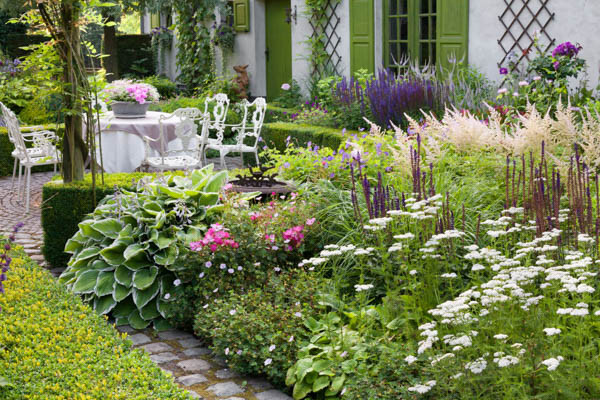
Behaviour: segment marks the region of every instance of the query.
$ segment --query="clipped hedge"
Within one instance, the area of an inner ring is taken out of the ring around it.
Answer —
[[[290,142],[298,146],[302,147],[306,146],[309,142],[320,147],[328,147],[337,150],[344,139],[344,134],[341,129],[299,124],[287,122],[275,122],[264,124],[262,134],[263,139],[268,147],[277,149],[281,151],[285,150],[287,138],[290,137]],[[359,134],[359,131],[346,131],[345,134]]]
[[[42,191],[43,204],[41,216],[44,235],[43,253],[46,260],[52,267],[65,267],[70,256],[63,251],[67,240],[75,234],[78,228],[78,224],[90,213],[94,210],[94,198],[92,188],[91,175],[87,174],[84,181],[64,185],[60,179],[52,180],[44,185]],[[105,182],[101,184],[99,175],[96,190],[96,203],[108,195],[112,195],[117,187],[130,190],[134,189],[137,182],[141,177],[154,174],[140,173],[104,174]]]
[[[33,35],[17,33],[9,33],[7,34],[0,35],[0,43],[10,58],[20,58],[25,56],[30,52],[21,48],[22,47],[43,43],[52,39],[48,36],[40,35]]]
[[[296,110],[275,106],[269,104],[267,107],[267,111],[264,120],[265,123],[278,122],[289,122],[291,119],[293,114],[295,114],[299,111]]]
[[[69,292],[47,272],[25,257],[22,252],[14,252],[12,264],[5,283],[5,294],[0,294],[0,344],[0,375],[9,382],[11,386],[0,386],[0,398],[5,400],[94,399],[189,399],[188,395],[174,383],[172,378],[153,363],[142,350],[133,350],[125,334],[120,334],[109,325],[104,318],[98,315],[77,296]]]
[[[13,171],[14,159],[11,154],[14,149],[14,145],[9,141],[7,128],[3,127],[0,127],[0,177],[7,176],[11,176]],[[34,167],[32,171],[34,172],[45,171],[49,171],[53,170],[53,165],[48,165],[46,166]],[[42,128],[45,129],[55,131],[64,129],[62,126],[52,125],[46,125]],[[32,131],[32,127],[23,127],[22,132],[28,132]]]

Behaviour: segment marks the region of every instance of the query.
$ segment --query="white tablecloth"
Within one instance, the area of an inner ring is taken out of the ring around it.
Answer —
[[[100,119],[102,158],[98,148],[97,153],[98,160],[102,159],[104,170],[109,173],[122,172],[132,172],[142,165],[145,155],[144,135],[157,140],[160,136],[159,116],[163,115],[167,116],[170,114],[149,111],[145,118],[127,119],[115,118],[112,112],[105,113]],[[180,147],[181,145],[175,135],[175,126],[180,122],[179,118],[176,117],[163,121],[166,132],[166,139],[169,149]],[[161,145],[160,141],[150,142],[153,152],[152,156],[158,156]]]

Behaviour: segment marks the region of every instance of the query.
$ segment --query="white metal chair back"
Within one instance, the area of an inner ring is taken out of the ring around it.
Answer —
[[[198,134],[198,128],[197,121],[202,121],[202,126],[205,126],[206,116],[198,108],[182,108],[176,110],[171,114],[166,116],[162,114],[159,118],[160,132],[160,137],[156,139],[152,139],[148,137],[144,137],[146,145],[146,164],[155,167],[167,169],[186,168],[190,166],[190,161],[195,167],[194,160],[198,160],[198,166],[201,162],[200,151],[200,138]],[[174,130],[175,138],[168,138],[165,122],[175,118],[177,118],[181,121],[177,122]],[[159,157],[155,157],[151,157],[150,141],[160,141]],[[175,146],[167,140],[170,139],[177,142]],[[160,163],[156,164],[157,158],[160,158]]]
[[[246,100],[242,102],[244,112],[242,122],[240,128],[233,128],[238,131],[237,140],[237,144],[240,146],[245,144],[245,139],[249,137],[254,137],[253,143],[249,146],[256,150],[258,145],[267,107],[266,99],[258,97],[251,103]]]
[[[227,95],[223,93],[218,93],[211,97],[207,97],[205,100],[204,114],[210,114],[210,119],[207,124],[206,128],[202,133],[202,138],[203,144],[207,140],[211,130],[216,131],[217,140],[222,141],[224,134],[226,118],[230,103],[230,101]],[[215,103],[211,114],[209,112],[209,107],[211,103]]]
[[[2,113],[3,119],[6,125],[9,138],[9,141],[11,141],[15,147],[16,153],[19,158],[24,157],[29,161],[29,157],[24,140],[21,134],[20,129],[20,125],[16,116],[13,112],[2,103],[0,101],[0,109]]]

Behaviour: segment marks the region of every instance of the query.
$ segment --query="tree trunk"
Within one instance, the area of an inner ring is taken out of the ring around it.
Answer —
[[[107,73],[106,80],[109,82],[119,79],[118,60],[118,55],[117,50],[118,46],[116,36],[116,25],[108,26],[104,24],[103,31],[102,54],[106,56],[102,60],[103,66]],[[103,17],[106,18],[107,22],[115,22],[115,18],[111,11],[104,13]]]
[[[80,34],[77,22],[79,18],[78,13],[78,7],[70,1],[63,1],[61,7],[64,26],[64,40],[58,45],[63,46],[63,58],[64,70],[63,75],[65,86],[63,96],[65,107],[68,111],[65,117],[65,129],[62,148],[63,154],[63,181],[66,183],[84,179],[84,165],[87,155],[87,149],[82,136],[83,127],[82,122],[81,85],[78,78],[86,75],[84,71],[79,71],[80,67],[76,60],[80,57]]]

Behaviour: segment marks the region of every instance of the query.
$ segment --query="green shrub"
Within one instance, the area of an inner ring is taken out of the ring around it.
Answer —
[[[273,201],[266,204],[261,203],[250,208],[239,208],[240,198],[237,194],[224,197],[225,211],[220,219],[220,223],[213,225],[200,241],[191,244],[195,251],[191,252],[184,261],[184,266],[175,273],[182,283],[175,294],[172,306],[167,312],[169,321],[181,327],[192,328],[194,316],[207,304],[230,293],[263,285],[270,272],[295,268],[305,255],[314,254],[319,243],[319,224],[312,217],[314,207],[303,200],[296,198],[286,202]]]
[[[6,127],[0,127],[0,177],[7,176],[11,176],[13,171],[14,159],[11,154],[15,149],[14,145],[9,141],[8,134]],[[62,125],[44,125],[42,128],[54,131],[58,131],[60,136],[63,127]],[[50,171],[54,168],[51,164],[46,166],[34,167],[32,170],[33,172]],[[33,129],[24,126],[21,131],[25,132],[29,132]]]
[[[294,364],[299,346],[308,336],[308,331],[303,324],[303,318],[315,315],[316,304],[316,293],[321,283],[314,275],[299,270],[279,274],[271,273],[270,278],[262,287],[256,287],[245,292],[239,291],[219,300],[197,314],[195,322],[195,333],[202,338],[212,341],[212,348],[215,353],[227,360],[229,367],[243,374],[265,374],[273,383],[283,386],[287,370]]]
[[[65,244],[78,230],[78,225],[86,216],[94,210],[96,204],[106,196],[114,193],[115,187],[131,190],[136,187],[136,183],[141,177],[153,174],[137,173],[125,174],[104,174],[105,181],[103,185],[98,177],[95,199],[92,188],[91,175],[86,175],[85,180],[80,182],[74,182],[66,185],[59,179],[48,182],[42,188],[43,205],[41,218],[44,235],[43,253],[46,261],[55,268],[66,266],[69,256],[64,252]]]
[[[263,139],[269,148],[275,148],[283,152],[287,146],[288,136],[289,142],[294,144],[299,147],[305,147],[309,142],[320,147],[328,147],[337,150],[344,139],[341,129],[322,127],[284,122],[264,123],[262,134]],[[347,131],[348,135],[354,133],[358,134],[360,132],[355,132]]]
[[[264,123],[279,122],[287,122],[291,121],[293,115],[297,114],[297,110],[280,107],[274,105],[268,104],[266,113],[264,119]]]
[[[14,252],[11,269],[7,274],[8,280],[4,283],[6,293],[0,296],[0,344],[0,368],[2,376],[8,380],[11,386],[0,386],[0,398],[7,400],[30,399],[34,400],[83,399],[186,399],[190,398],[173,381],[170,377],[154,364],[145,352],[131,349],[131,342],[112,328],[103,317],[98,316],[91,308],[83,304],[79,297],[70,293],[47,272],[19,253]]]
[[[155,74],[155,68],[154,55],[151,47],[151,35],[147,34],[133,34],[129,35],[119,35],[117,38],[118,68],[121,76],[147,76]]]
[[[79,224],[79,230],[66,244],[65,251],[73,255],[59,280],[74,292],[83,295],[86,301],[93,302],[94,308],[99,314],[109,314],[116,318],[117,325],[128,324],[137,329],[142,329],[153,323],[155,329],[168,328],[164,318],[169,299],[174,288],[175,272],[183,267],[181,261],[185,256],[187,243],[199,238],[212,214],[218,211],[219,193],[228,176],[226,171],[213,173],[212,164],[199,170],[195,170],[187,177],[175,176],[149,181],[140,181],[136,192],[123,191],[103,200],[90,217]]]
[[[176,84],[169,79],[164,77],[153,75],[143,79],[143,82],[151,85],[155,87],[158,91],[161,99],[167,99],[175,97],[177,93],[177,88]]]

